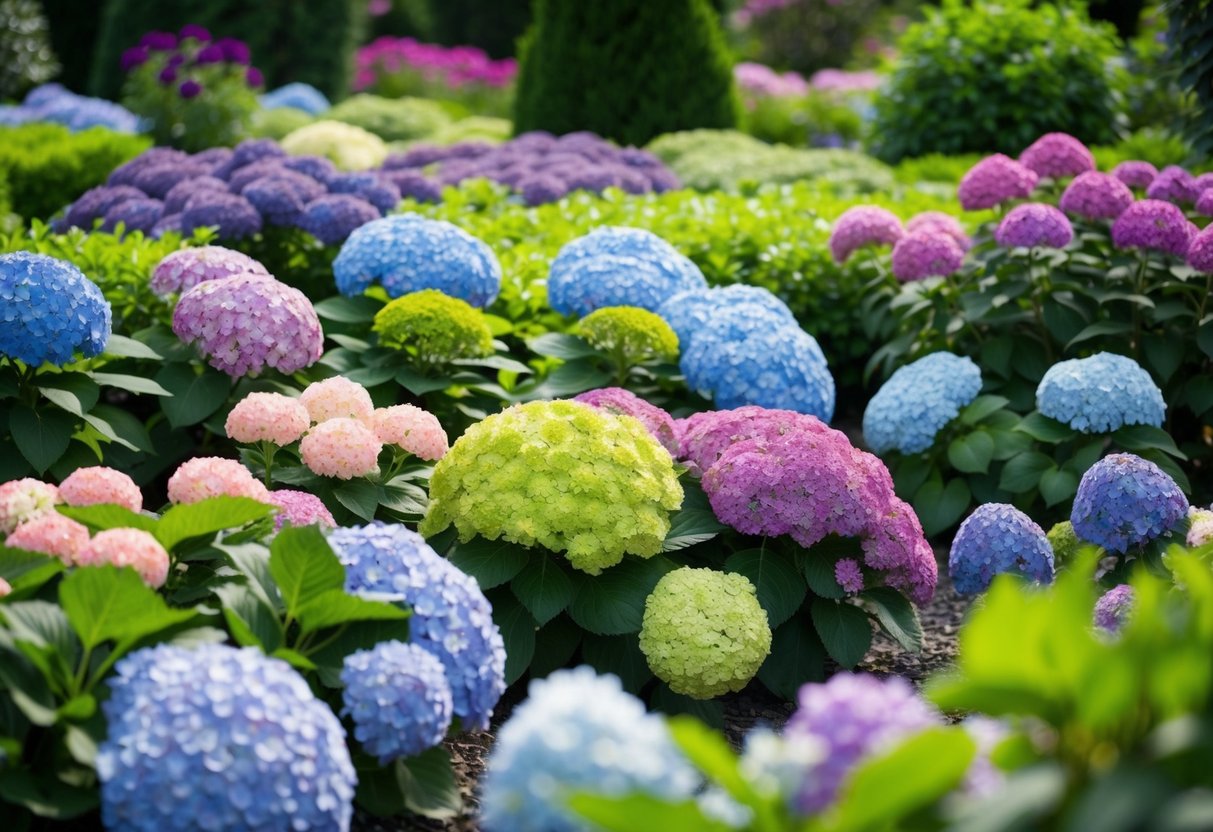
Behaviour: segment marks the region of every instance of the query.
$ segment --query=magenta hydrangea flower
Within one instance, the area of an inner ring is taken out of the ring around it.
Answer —
[[[1069,220],[1058,208],[1042,203],[1026,203],[1017,206],[1005,215],[995,231],[995,240],[1001,246],[1008,248],[1022,247],[1031,248],[1040,247],[1063,248],[1073,240],[1073,231]]]
[[[864,586],[862,571],[857,560],[849,558],[844,558],[836,561],[834,573],[836,582],[848,593],[853,594],[863,591]]]
[[[310,493],[287,489],[276,489],[268,493],[268,502],[278,507],[279,512],[275,517],[275,531],[280,531],[284,525],[297,526],[319,525],[331,528],[337,527],[332,515],[320,498]]]
[[[933,276],[947,276],[958,270],[963,263],[965,254],[963,250],[951,236],[933,231],[916,231],[905,236],[894,246],[892,257],[892,270],[895,277],[904,282],[920,280]]]
[[[905,228],[906,232],[928,231],[945,234],[952,237],[964,251],[968,251],[972,246],[972,241],[957,218],[949,214],[939,211],[928,211],[917,214],[907,222]]]
[[[1112,241],[1117,248],[1145,248],[1181,257],[1186,256],[1191,241],[1198,231],[1180,209],[1169,202],[1151,199],[1134,202],[1117,218],[1112,227]]]
[[[189,504],[213,497],[222,496],[245,497],[268,503],[268,493],[264,485],[254,477],[246,467],[236,460],[214,457],[198,457],[186,461],[179,466],[167,483],[168,498],[172,504]]]
[[[854,251],[869,245],[882,246],[894,244],[906,234],[900,220],[886,209],[870,205],[861,205],[849,208],[836,220],[830,234],[829,245],[834,260],[840,264],[845,263]]]
[[[269,276],[269,272],[260,262],[240,252],[218,246],[206,246],[195,248],[188,248],[173,252],[162,259],[153,270],[150,284],[152,291],[161,296],[184,292],[205,281],[245,273]]]
[[[694,414],[676,425],[679,441],[676,457],[693,471],[701,474],[715,464],[724,452],[734,444],[750,439],[770,440],[791,432],[832,433],[831,429],[816,417],[793,411],[763,408],[759,406],[747,405],[735,409],[710,411]]]
[[[300,442],[300,455],[305,465],[315,474],[346,480],[375,473],[378,469],[377,460],[383,446],[375,432],[362,421],[348,418],[333,418],[320,423],[311,429]]]
[[[427,411],[409,404],[403,404],[374,410],[372,420],[375,433],[382,443],[394,445],[424,460],[433,461],[443,458],[449,448],[449,440],[437,417]]]
[[[265,275],[240,274],[200,283],[182,294],[173,313],[173,331],[185,343],[197,344],[212,366],[235,378],[259,373],[270,367],[287,374],[315,364],[322,354],[323,335],[318,317],[311,303],[302,292]]]
[[[1192,268],[1206,274],[1213,274],[1213,223],[1192,237],[1186,256],[1187,262]],[[1213,190],[1207,193],[1213,194]]]
[[[85,526],[57,512],[52,511],[21,524],[5,539],[5,546],[37,552],[58,558],[66,564],[71,565],[75,562],[75,556],[89,541],[89,532]]]
[[[1018,161],[1041,177],[1057,179],[1075,176],[1090,171],[1094,171],[1096,167],[1094,158],[1091,152],[1080,140],[1066,133],[1056,132],[1043,135],[1021,153]]]
[[[630,416],[639,420],[652,435],[674,456],[678,453],[678,441],[674,420],[666,411],[647,402],[624,388],[611,387],[587,391],[576,396],[573,400],[613,414]]]
[[[1146,196],[1152,200],[1163,200],[1178,204],[1189,204],[1195,202],[1199,195],[1194,176],[1180,166],[1166,166],[1152,181],[1146,189]]]
[[[1142,190],[1146,190],[1158,174],[1157,168],[1152,164],[1146,161],[1131,160],[1118,163],[1112,170],[1112,175],[1131,188]]]
[[[31,478],[23,478],[0,484],[0,532],[10,534],[20,524],[53,511],[55,505],[62,502],[56,486]]]
[[[83,567],[110,564],[118,567],[127,566],[133,567],[145,584],[153,588],[160,588],[166,582],[169,566],[169,557],[163,546],[147,531],[129,528],[117,528],[101,531],[76,553],[75,564]]]
[[[1038,174],[1003,154],[994,154],[978,162],[963,176],[958,187],[958,197],[965,210],[979,210],[993,207],[1011,199],[1024,198],[1030,195],[1038,182]]]
[[[1134,202],[1134,196],[1129,186],[1115,176],[1095,171],[1089,171],[1078,176],[1068,185],[1060,200],[1059,207],[1065,212],[1092,220],[1107,219],[1115,219]]]
[[[882,573],[887,584],[902,591],[917,604],[924,605],[930,602],[938,581],[938,565],[933,550],[924,533],[919,519],[909,504],[894,496],[890,501],[885,513],[877,518],[861,541],[865,566]]]
[[[143,507],[143,496],[141,490],[131,477],[120,471],[104,466],[94,466],[77,469],[63,480],[59,487],[59,495],[64,502],[71,506],[85,506],[97,504],[113,504],[121,506],[133,512],[140,512]]]
[[[1196,212],[1204,216],[1213,216],[1213,188],[1202,192],[1197,199],[1194,207]]]
[[[1120,631],[1131,613],[1134,601],[1134,592],[1132,586],[1125,584],[1120,584],[1102,595],[1097,601],[1094,611],[1094,623],[1097,628],[1109,634],[1115,634]]]

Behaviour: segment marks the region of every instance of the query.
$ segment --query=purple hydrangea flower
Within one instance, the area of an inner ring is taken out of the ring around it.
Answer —
[[[1051,583],[1054,575],[1054,559],[1052,550],[1044,531],[1022,511],[1008,504],[987,503],[978,507],[961,525],[952,543],[949,558],[949,572],[958,593],[969,595],[986,591],[995,576],[1006,573],[1017,574],[1040,583]]]
[[[158,239],[162,238],[166,233],[172,233],[181,234],[181,213],[175,213],[171,214],[165,213],[156,223],[149,232],[151,237]]]
[[[869,205],[861,205],[847,209],[835,222],[830,234],[829,245],[834,260],[838,263],[845,263],[856,250],[868,245],[883,246],[891,246],[898,242],[906,233],[899,219],[886,209]]]
[[[1163,200],[1178,204],[1191,204],[1199,197],[1194,176],[1180,166],[1168,166],[1163,169],[1152,181],[1146,190],[1147,197],[1152,200]]]
[[[1007,213],[995,231],[995,238],[999,245],[1007,248],[1022,247],[1030,248],[1039,247],[1065,248],[1073,239],[1073,228],[1064,213],[1051,205],[1040,203],[1025,203],[1017,206]]]
[[[281,158],[267,158],[243,166],[231,172],[226,179],[230,190],[234,193],[242,193],[243,189],[253,182],[266,176],[278,175],[288,172]]]
[[[243,190],[242,194],[261,215],[264,222],[272,225],[285,226],[295,226],[302,216],[306,202],[299,194],[299,190],[284,178],[269,176],[256,180]]]
[[[1146,190],[1158,174],[1157,168],[1151,163],[1144,161],[1129,160],[1117,164],[1112,171],[1112,175],[1131,188],[1142,190]]]
[[[286,489],[276,489],[268,493],[268,500],[280,510],[275,516],[275,531],[280,531],[285,525],[298,526],[319,525],[332,528],[337,525],[331,513],[320,498],[308,492]]]
[[[179,35],[182,40],[190,38],[200,42],[207,42],[211,40],[212,35],[205,27],[195,24],[186,24],[179,30]]]
[[[673,455],[678,452],[678,440],[674,420],[666,411],[648,402],[625,389],[616,387],[611,387],[587,391],[576,396],[573,400],[610,413],[632,417],[640,421],[654,438]]]
[[[422,202],[439,202],[442,198],[442,189],[440,185],[430,180],[423,174],[416,171],[404,169],[385,172],[384,177],[396,185],[403,198],[407,198]]]
[[[318,156],[304,155],[302,156],[293,156],[286,158],[281,161],[282,166],[310,177],[321,183],[325,183],[340,174],[333,163],[327,158]]]
[[[556,201],[564,197],[569,192],[569,186],[558,177],[549,174],[535,173],[519,180],[517,187],[521,193],[525,202],[529,207]]]
[[[1117,248],[1142,248],[1154,250],[1184,258],[1197,230],[1180,209],[1171,203],[1153,199],[1147,199],[1134,202],[1117,218],[1112,227],[1112,241]]]
[[[281,158],[287,155],[277,143],[271,139],[249,139],[239,143],[226,160],[212,171],[211,175],[227,180],[235,170],[257,161],[276,157]]]
[[[101,230],[113,233],[120,222],[124,225],[126,233],[137,231],[148,233],[163,215],[163,204],[160,200],[145,198],[119,201],[106,211]]]
[[[104,185],[88,190],[67,209],[65,221],[68,226],[91,230],[96,220],[104,217],[109,210],[122,201],[145,198],[145,194],[133,186],[125,185]]]
[[[1188,515],[1189,503],[1176,482],[1154,463],[1132,454],[1112,454],[1098,461],[1083,476],[1073,503],[1071,521],[1075,532],[1081,539],[1103,547],[1110,552],[1122,554],[1169,532]]]
[[[205,281],[240,274],[257,274],[269,276],[268,271],[260,262],[240,252],[217,246],[204,246],[183,249],[171,253],[163,258],[154,269],[150,281],[150,288],[158,295],[165,296],[186,291]]]
[[[1196,201],[1195,206],[1196,212],[1204,216],[1213,216],[1213,189],[1209,189],[1202,192]]]
[[[1134,201],[1134,196],[1129,186],[1115,176],[1095,171],[1091,171],[1078,175],[1067,187],[1060,200],[1059,207],[1065,212],[1092,220],[1107,219],[1114,219],[1126,210]]]
[[[221,63],[225,61],[223,50],[221,47],[215,44],[209,44],[200,50],[195,57],[195,63],[200,66],[207,66]]]
[[[376,173],[343,174],[328,181],[329,191],[333,193],[347,193],[357,196],[376,207],[384,215],[397,207],[403,198],[400,189],[389,179]]]
[[[902,591],[916,604],[925,605],[931,601],[938,579],[938,567],[933,550],[924,533],[919,519],[911,506],[895,496],[889,502],[888,508],[869,527],[861,541],[865,566],[882,573],[887,584]]]
[[[1210,225],[1192,238],[1187,254],[1187,262],[1194,269],[1206,274],[1213,274],[1213,225]],[[1209,201],[1213,207],[1213,198]],[[1207,194],[1213,194],[1210,190]],[[1202,195],[1203,200],[1206,195]]]
[[[264,76],[262,72],[255,67],[248,67],[245,74],[245,78],[246,82],[250,87],[259,88],[264,85]]]
[[[713,410],[694,414],[676,425],[680,448],[675,456],[699,476],[712,466],[729,447],[739,442],[751,439],[769,441],[791,432],[832,434],[832,429],[816,417],[789,410],[770,409],[757,406],[744,406],[735,409]]]
[[[364,200],[354,196],[345,194],[331,194],[316,199],[307,204],[299,226],[325,245],[334,245],[342,243],[357,229],[369,222],[380,218],[380,212],[372,205]]]
[[[964,251],[968,251],[972,246],[972,241],[957,218],[940,211],[927,211],[919,214],[910,219],[905,226],[905,232],[910,233],[921,231],[930,231],[951,236]]]
[[[233,157],[234,153],[233,148],[223,147],[214,147],[198,152],[191,157],[194,162],[207,164],[211,166],[211,174],[214,175],[214,170],[221,165],[225,163]]]
[[[192,235],[195,229],[210,226],[217,228],[219,238],[232,240],[250,237],[262,230],[262,217],[248,200],[240,196],[204,189],[188,201],[182,213],[182,228],[185,235]]]
[[[859,562],[851,558],[842,558],[836,562],[834,572],[835,580],[847,593],[854,594],[862,591],[864,587],[863,575]]]
[[[226,59],[233,63],[244,65],[249,63],[251,57],[249,48],[245,42],[232,38],[223,38],[215,41],[215,45],[221,48]]]
[[[1094,611],[1094,623],[1097,628],[1109,634],[1118,634],[1130,615],[1134,602],[1134,592],[1132,586],[1125,584],[1120,584],[1102,595],[1097,601]]]
[[[198,163],[191,161],[174,161],[150,165],[134,173],[132,184],[143,191],[149,196],[158,199],[164,199],[172,188],[182,182],[205,176],[209,168],[205,163]]]
[[[967,210],[979,210],[993,207],[1011,199],[1028,197],[1038,182],[1038,174],[1003,154],[994,154],[978,162],[964,175],[958,187],[958,196],[962,206]]]
[[[189,200],[194,196],[204,191],[210,191],[222,193],[228,193],[227,184],[221,180],[207,175],[186,179],[173,186],[166,194],[164,198],[164,208],[166,214],[180,214],[185,208]]]
[[[1041,177],[1057,179],[1076,176],[1089,171],[1094,171],[1096,167],[1094,158],[1091,152],[1080,140],[1066,133],[1056,132],[1043,135],[1021,153],[1019,160],[1023,165]]]
[[[126,49],[121,55],[120,64],[121,69],[125,72],[129,72],[147,62],[150,56],[149,49],[145,46],[137,46]]]
[[[952,236],[932,231],[916,231],[905,236],[894,245],[892,256],[892,270],[895,277],[902,282],[920,280],[933,276],[948,276],[961,268],[965,254]]]
[[[176,69],[172,66],[166,66],[158,75],[158,80],[162,85],[167,86],[173,84],[177,79],[177,74]]]
[[[187,163],[191,158],[183,152],[170,148],[154,147],[114,169],[107,178],[106,184],[113,186],[122,185],[135,186],[135,176],[144,169],[151,166],[168,163]]]
[[[266,275],[246,273],[206,280],[195,285],[181,295],[173,314],[173,331],[183,342],[196,344],[212,366],[235,378],[258,373],[270,368],[289,374],[315,363],[322,354],[323,336],[319,320],[311,303],[303,293]]]

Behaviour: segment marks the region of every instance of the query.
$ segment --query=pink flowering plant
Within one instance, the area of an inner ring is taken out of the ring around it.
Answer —
[[[474,114],[494,116],[510,116],[517,63],[513,58],[492,59],[480,48],[469,46],[447,46],[420,42],[412,38],[383,36],[361,47],[355,57],[354,92],[370,92],[390,98],[414,96],[456,102]]]

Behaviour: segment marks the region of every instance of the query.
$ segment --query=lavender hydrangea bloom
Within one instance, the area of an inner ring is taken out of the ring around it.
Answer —
[[[911,232],[895,244],[892,255],[892,270],[895,277],[902,282],[922,280],[932,276],[947,276],[958,270],[964,262],[964,252],[952,236],[928,230]]]
[[[1022,247],[1032,248],[1037,246],[1060,248],[1067,246],[1073,240],[1073,231],[1070,222],[1064,213],[1051,205],[1040,203],[1027,203],[1015,207],[1002,219],[995,232],[995,238],[999,245],[1007,248]]]
[[[144,193],[131,185],[103,185],[87,191],[68,208],[65,217],[67,226],[91,230],[96,220],[103,218],[110,209],[121,202],[145,197]]]
[[[1143,161],[1129,160],[1120,163],[1113,168],[1112,175],[1131,188],[1146,190],[1158,174],[1158,170],[1153,164]]]
[[[657,312],[667,322],[677,335],[681,344],[687,344],[695,333],[708,326],[713,316],[732,307],[744,304],[763,308],[787,325],[798,325],[795,318],[785,303],[765,288],[743,284],[733,284],[725,287],[687,290],[671,296],[658,307]]]
[[[186,162],[175,161],[153,164],[139,170],[132,176],[132,184],[151,197],[163,200],[172,188],[185,181],[207,175],[210,166],[204,164],[200,164],[191,160]]]
[[[105,214],[101,227],[101,231],[114,232],[120,222],[127,233],[138,231],[146,233],[150,231],[163,215],[163,202],[154,199],[140,198],[121,201],[113,205]]]
[[[152,166],[167,163],[186,163],[190,157],[185,153],[175,149],[163,147],[154,147],[114,169],[107,178],[106,184],[113,186],[121,185],[134,186],[136,176],[143,170]]]
[[[301,196],[298,188],[283,177],[268,176],[257,179],[243,189],[242,195],[261,215],[266,224],[282,226],[294,226],[299,222],[308,201]]]
[[[69,91],[59,83],[42,84],[30,91],[20,106],[4,109],[11,112],[7,123],[18,124],[45,122],[62,124],[75,133],[93,127],[103,127],[113,132],[131,134],[139,132],[141,119],[120,105],[103,99],[81,96]]]
[[[1091,220],[1114,219],[1126,210],[1134,201],[1134,196],[1128,185],[1113,175],[1092,171],[1078,175],[1070,184],[1060,198],[1059,207],[1065,212]]]
[[[243,273],[209,280],[197,284],[182,294],[173,312],[173,332],[185,343],[196,344],[212,366],[234,378],[260,373],[269,367],[287,374],[315,364],[322,354],[323,335],[318,317],[311,303],[303,293],[266,275]]]
[[[284,661],[266,656],[258,649],[209,644],[192,649],[164,644],[131,653],[118,662],[108,684],[112,694],[102,706],[108,725],[107,737],[98,750],[96,767],[101,784],[102,818],[107,829],[197,832],[219,829],[349,829],[356,778],[339,720],[324,702],[316,698],[303,678]]]
[[[1023,512],[1009,504],[987,503],[978,507],[961,525],[952,543],[949,558],[949,572],[958,593],[969,595],[985,592],[996,575],[1007,573],[1017,574],[1040,583],[1051,583],[1054,575],[1054,559],[1052,549],[1043,530]]]
[[[268,110],[286,107],[296,109],[317,116],[331,108],[331,104],[326,96],[316,88],[308,84],[300,82],[292,82],[260,96],[259,101],[262,108]]]
[[[883,453],[894,449],[904,454],[918,453],[931,447],[938,432],[959,415],[960,409],[969,404],[980,392],[982,381],[980,369],[971,359],[939,351],[896,370],[869,402],[863,417],[864,441],[877,453]]]
[[[1180,209],[1169,202],[1151,199],[1134,202],[1117,218],[1112,227],[1112,241],[1117,248],[1146,248],[1181,257],[1186,255],[1191,240],[1198,231]]]
[[[838,673],[824,683],[808,683],[799,690],[797,707],[785,729],[784,738],[795,741],[808,741],[824,745],[825,752],[818,764],[809,770],[793,802],[795,810],[802,815],[815,815],[830,805],[853,770],[866,759],[889,749],[897,743],[924,729],[943,724],[942,718],[905,680],[898,677],[883,679],[867,674]]]
[[[430,180],[420,173],[412,170],[392,170],[382,174],[397,187],[403,198],[411,199],[422,202],[439,202],[442,198],[442,189],[440,185]]]
[[[482,821],[486,832],[583,832],[586,824],[565,807],[565,797],[584,789],[612,797],[639,792],[670,801],[690,799],[701,781],[673,741],[663,719],[646,711],[642,702],[624,691],[616,676],[598,676],[591,667],[585,666],[570,670],[562,670],[530,683],[527,697],[501,728],[490,755],[482,793]]]
[[[354,231],[342,247],[332,266],[338,289],[343,295],[360,295],[377,280],[393,298],[425,289],[435,289],[479,307],[488,306],[497,297],[502,277],[501,268],[491,249],[481,241],[451,223],[429,219],[411,213],[373,220]]]
[[[267,159],[282,158],[288,154],[274,141],[270,139],[249,139],[239,143],[228,158],[211,171],[211,175],[223,179],[228,179],[238,169],[255,162]]]
[[[829,245],[833,259],[840,264],[845,263],[854,251],[869,245],[881,246],[894,244],[905,235],[905,230],[897,217],[885,209],[870,205],[862,205],[849,208],[835,221],[829,239]]]
[[[1134,359],[1111,353],[1101,352],[1086,358],[1058,362],[1045,373],[1036,391],[1037,408],[1044,415],[1062,422],[1083,433],[1108,433],[1126,425],[1143,424],[1158,427],[1163,424],[1166,406],[1161,391],[1147,372]]]
[[[1120,584],[1102,595],[1098,600],[1094,609],[1094,623],[1097,628],[1109,634],[1117,634],[1121,629],[1131,614],[1134,601],[1134,592],[1132,586],[1125,584]]]
[[[575,396],[573,400],[586,404],[594,408],[619,415],[631,416],[641,422],[649,432],[673,455],[678,453],[678,441],[676,427],[673,419],[666,411],[648,402],[625,389],[616,387],[610,387],[587,391]]]
[[[529,207],[557,201],[565,196],[570,189],[568,185],[558,176],[542,173],[534,173],[520,179],[517,184],[517,188],[522,195],[524,201]]]
[[[164,208],[165,214],[179,214],[183,212],[190,199],[205,191],[228,193],[227,183],[214,177],[206,175],[185,180],[172,187],[164,197]]]
[[[1213,216],[1213,189],[1209,189],[1202,192],[1197,199],[1194,206],[1196,212],[1206,217]]]
[[[995,154],[977,162],[962,178],[958,187],[958,197],[965,210],[979,210],[994,207],[1007,200],[1029,196],[1037,184],[1038,174],[1003,154]]]
[[[156,239],[160,239],[167,233],[172,233],[181,234],[181,213],[164,214],[153,226],[149,233],[150,236]]]
[[[240,252],[218,246],[204,246],[178,250],[167,255],[158,263],[152,273],[149,287],[158,295],[162,296],[183,292],[204,281],[243,273],[269,275],[265,267],[258,261]]]
[[[1072,527],[1079,538],[1103,547],[1111,552],[1122,554],[1167,533],[1186,517],[1189,509],[1189,502],[1175,481],[1152,462],[1131,454],[1112,454],[1100,460],[1082,476],[1074,501],[1071,516]]]
[[[328,539],[346,570],[346,590],[353,593],[365,592],[398,594],[411,607],[410,642],[426,649],[442,661],[452,691],[454,712],[464,728],[487,729],[492,711],[504,691],[505,652],[501,633],[492,619],[491,608],[475,580],[460,571],[432,550],[421,536],[403,526],[377,523],[366,526],[334,529]]]
[[[379,219],[380,213],[373,205],[355,196],[343,194],[322,196],[308,203],[299,224],[301,228],[309,233],[325,245],[335,245],[344,242],[355,230],[372,221]]]
[[[1209,226],[1194,236],[1191,241],[1186,258],[1189,266],[1198,271],[1207,274],[1213,274],[1213,231],[1209,231],[1213,226]],[[1209,191],[1201,197],[1202,202],[1206,199],[1206,195],[1210,195],[1209,204],[1210,209],[1213,210],[1213,191]]]
[[[340,174],[333,162],[325,157],[310,155],[303,155],[299,156],[291,156],[281,160],[281,164],[283,168],[304,174],[321,183],[325,183]]]
[[[1191,204],[1199,195],[1194,176],[1180,166],[1167,166],[1151,182],[1146,190],[1147,197],[1152,200],[1163,200],[1173,203]]]
[[[260,215],[249,201],[241,196],[206,190],[191,198],[182,212],[182,228],[185,235],[192,235],[197,228],[212,226],[216,228],[219,236],[225,239],[241,239],[252,236],[262,230],[262,220]]]
[[[87,359],[103,353],[111,334],[112,316],[110,305],[99,288],[72,264],[46,255],[18,251],[0,256],[0,355],[37,368],[45,362],[60,365],[70,362],[78,350]]]
[[[583,317],[598,308],[609,306],[636,306],[655,312],[667,299],[681,291],[707,288],[707,282],[699,268],[660,237],[642,229],[604,226],[563,246],[551,266],[548,279],[548,293],[551,307],[560,314]]]
[[[402,198],[399,188],[390,179],[375,172],[362,172],[342,174],[331,178],[327,184],[331,193],[350,193],[372,204],[382,213],[386,213],[394,209],[400,202]]]
[[[1057,179],[1076,176],[1089,171],[1094,171],[1096,166],[1092,153],[1080,140],[1066,133],[1056,132],[1043,135],[1022,152],[1018,161],[1041,177]]]
[[[441,661],[422,647],[393,640],[379,643],[369,650],[360,650],[346,657],[341,674],[343,707],[342,715],[351,717],[355,726],[354,735],[360,744],[384,766],[393,760],[418,754],[441,743],[451,724],[453,712],[452,692]]]

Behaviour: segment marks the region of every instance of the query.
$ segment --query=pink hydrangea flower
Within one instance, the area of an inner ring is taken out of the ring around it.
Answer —
[[[0,484],[0,531],[8,535],[20,524],[43,514],[53,511],[53,507],[62,501],[55,486],[32,478],[24,478]]]
[[[1104,219],[1115,219],[1134,202],[1134,196],[1129,186],[1115,176],[1095,171],[1079,174],[1068,186],[1060,199],[1059,206],[1065,212],[1093,220]]]
[[[383,446],[375,432],[362,421],[350,418],[338,417],[328,419],[312,428],[300,443],[300,454],[305,465],[316,474],[346,480],[371,474],[378,470],[377,461]]]
[[[1213,188],[1202,192],[1196,201],[1195,206],[1196,212],[1204,216],[1213,216]]]
[[[834,260],[838,263],[845,263],[854,251],[869,245],[881,246],[894,244],[904,236],[905,232],[899,219],[886,209],[870,205],[860,205],[848,209],[834,223],[829,240],[830,249]]]
[[[1153,164],[1145,161],[1129,160],[1120,163],[1113,168],[1112,175],[1131,188],[1142,190],[1147,189],[1159,172]]]
[[[1019,160],[1023,165],[1041,177],[1057,179],[1075,176],[1096,169],[1094,157],[1091,152],[1080,140],[1066,133],[1056,132],[1043,135],[1021,153]]]
[[[1213,274],[1213,224],[1198,233],[1191,239],[1186,256],[1187,262],[1193,269],[1206,274]]]
[[[232,409],[225,423],[225,429],[228,437],[240,443],[270,442],[280,447],[288,445],[300,439],[308,429],[311,423],[308,410],[299,399],[273,392],[255,392],[247,395]]]
[[[861,544],[865,557],[865,563],[869,568],[883,572],[887,584],[906,593],[909,598],[919,605],[929,603],[938,580],[938,565],[933,551],[923,532],[920,521],[911,506],[893,496],[886,511],[869,529]]]
[[[374,430],[380,442],[397,446],[421,459],[432,461],[440,459],[445,455],[449,447],[448,438],[437,417],[425,410],[407,404],[374,410],[373,415]]]
[[[1129,206],[1114,222],[1111,233],[1114,245],[1118,248],[1142,248],[1155,250],[1181,257],[1186,256],[1191,240],[1197,235],[1197,229],[1186,217],[1181,209],[1169,202],[1151,199],[1137,201]]]
[[[1017,206],[1007,213],[995,230],[995,239],[999,245],[1007,248],[1022,247],[1030,248],[1041,247],[1064,248],[1073,240],[1073,231],[1068,218],[1056,207],[1042,203],[1026,203]]]
[[[678,454],[678,443],[674,421],[666,411],[649,403],[626,389],[614,387],[586,391],[576,396],[573,400],[613,414],[631,416],[641,422],[652,436],[673,455]]]
[[[169,567],[169,557],[163,546],[149,533],[142,530],[126,528],[117,528],[99,532],[89,543],[80,549],[76,556],[76,565],[84,567],[111,564],[118,567],[131,566],[149,587],[158,588],[165,584]]]
[[[724,452],[734,444],[750,439],[771,440],[791,432],[830,433],[831,429],[814,416],[786,410],[769,409],[751,404],[730,410],[721,410],[698,413],[678,422],[679,448],[676,457],[694,472],[701,474],[715,464]]]
[[[332,528],[336,526],[336,522],[327,508],[319,498],[307,492],[285,489],[277,489],[269,493],[269,501],[281,510],[275,517],[275,531],[280,531],[284,525],[305,526],[316,524]]]
[[[59,486],[59,495],[64,502],[72,506],[85,506],[97,504],[113,504],[121,506],[133,512],[140,512],[143,507],[143,495],[137,484],[127,474],[105,466],[94,466],[78,469],[68,476]]]
[[[313,423],[319,423],[336,418],[351,418],[370,423],[373,416],[374,407],[368,391],[361,385],[342,376],[337,376],[310,384],[302,393],[299,400],[306,408]]]
[[[265,267],[258,261],[240,252],[218,246],[204,246],[195,248],[188,248],[173,252],[163,258],[153,271],[150,283],[151,288],[157,295],[164,296],[183,292],[204,281],[245,273],[269,275]]]
[[[931,231],[951,236],[964,251],[968,251],[972,246],[972,241],[959,221],[951,215],[938,211],[927,211],[919,214],[909,220],[906,224],[906,233],[912,233],[918,231]]]
[[[20,524],[5,540],[6,546],[37,552],[55,557],[70,565],[74,563],[76,554],[89,542],[89,532],[85,526],[57,512],[52,511]]]
[[[903,237],[894,247],[892,255],[892,270],[895,277],[904,282],[920,280],[933,276],[947,276],[958,270],[963,263],[965,253],[951,236],[931,231],[917,231]]]
[[[1038,174],[1003,154],[994,154],[976,163],[963,177],[958,187],[958,198],[965,210],[979,210],[993,207],[1011,199],[1028,197],[1038,183]]]
[[[4,578],[0,578],[0,598],[3,598],[11,594],[12,590],[11,586]]]
[[[1153,200],[1163,200],[1177,204],[1181,203],[1188,204],[1195,202],[1199,194],[1194,177],[1184,168],[1177,166],[1167,166],[1151,182],[1146,190],[1147,198]]]
[[[863,575],[859,564],[856,560],[849,558],[843,558],[835,563],[835,580],[848,594],[855,594],[862,591],[864,587]]]
[[[264,485],[254,477],[250,471],[238,461],[217,457],[197,457],[181,464],[170,478],[167,486],[169,501],[175,504],[188,504],[219,496],[247,497],[262,502],[268,502],[268,492]]]

